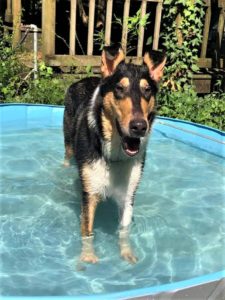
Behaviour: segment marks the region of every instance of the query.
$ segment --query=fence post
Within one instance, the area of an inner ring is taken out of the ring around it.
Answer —
[[[129,16],[130,6],[130,0],[125,0],[124,3],[124,7],[123,22],[122,39],[122,43],[121,41],[122,47],[123,48],[125,55],[127,51],[127,43],[128,31],[127,20]]]
[[[141,24],[139,27],[139,28],[138,46],[137,47],[137,55],[138,57],[142,57],[143,48],[144,38],[144,28]],[[147,0],[142,0],[141,7],[141,18],[143,18],[145,16],[146,12],[147,4]]]
[[[201,53],[200,56],[201,58],[205,58],[206,56],[208,40],[209,32],[211,17],[211,1],[209,0],[207,0],[205,5],[207,6],[205,17],[205,22],[204,24],[203,37],[201,49]]]
[[[154,50],[158,50],[159,39],[160,33],[160,28],[161,22],[162,10],[163,6],[162,1],[160,1],[157,3],[156,12],[155,27],[154,31],[153,48]]]
[[[7,3],[5,15],[5,21],[7,22],[11,22],[13,21],[12,8],[12,0],[7,0]]]
[[[76,33],[76,13],[77,1],[75,0],[71,0],[70,7],[70,41],[70,45],[69,54],[71,55],[75,55],[75,51]]]
[[[223,0],[219,0],[218,7],[219,5],[220,13],[218,23],[218,28],[219,44],[219,49],[221,49],[222,40],[224,28],[225,20],[225,1]]]
[[[89,11],[88,28],[88,40],[87,51],[87,55],[93,55],[93,46],[94,26],[95,8],[95,0],[89,0]]]
[[[55,29],[56,9],[56,0],[42,0],[42,48],[43,58],[47,55],[54,55],[55,53]]]
[[[111,31],[112,17],[113,1],[114,0],[107,0],[106,16],[105,29],[105,43],[106,45],[110,45],[111,37]]]
[[[13,23],[13,42],[12,40],[13,47],[16,47],[20,41],[21,39],[21,33],[20,29],[21,21],[21,10],[22,12],[21,0],[13,0],[12,5]]]

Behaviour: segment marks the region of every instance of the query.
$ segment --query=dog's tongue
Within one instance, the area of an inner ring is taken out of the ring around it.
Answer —
[[[122,142],[123,148],[125,152],[128,156],[132,156],[136,155],[139,151],[140,145],[140,138],[136,138],[124,137]]]

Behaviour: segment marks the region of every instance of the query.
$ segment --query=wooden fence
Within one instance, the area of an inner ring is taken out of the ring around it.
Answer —
[[[55,22],[56,0],[43,0],[42,15],[43,54],[50,65],[55,66],[74,66],[87,65],[98,66],[100,61],[98,57],[93,56],[93,45],[95,5],[95,0],[89,0],[89,15],[88,30],[87,55],[76,55],[75,41],[76,35],[76,30],[77,0],[70,0],[70,26],[69,49],[69,55],[55,55]],[[202,68],[209,68],[213,67],[212,58],[206,58],[209,35],[209,31],[212,13],[211,0],[205,0],[206,10],[206,14],[204,27],[203,40],[198,65]],[[153,49],[158,49],[161,20],[163,4],[163,0],[141,0],[141,16],[145,16],[146,12],[147,2],[156,2],[156,15],[154,27],[153,44]],[[105,34],[105,43],[110,44],[111,35],[112,17],[113,0],[106,0],[106,11]],[[123,23],[121,44],[125,52],[127,47],[127,36],[128,32],[127,23],[125,21],[129,15],[129,11],[132,0],[124,0]],[[224,26],[225,12],[225,0],[218,0],[218,5],[220,12],[217,31],[219,36],[218,45],[217,47],[221,47]],[[136,62],[140,61],[139,57],[142,57],[144,38],[144,28],[140,26],[140,32],[137,45],[137,53],[135,59]],[[217,65],[221,69],[224,65],[222,58]]]
[[[63,66],[99,66],[100,62],[99,56],[93,55],[94,39],[95,12],[96,6],[96,0],[88,0],[88,23],[87,46],[86,53],[83,55],[77,54],[76,43],[78,4],[79,0],[70,0],[70,14],[69,47],[68,53],[61,55],[56,54],[55,44],[56,46],[56,0],[42,0],[42,51],[43,57],[49,65],[62,67]],[[141,8],[141,16],[146,15],[147,6],[149,2],[155,3],[156,10],[153,37],[153,49],[158,49],[160,32],[160,28],[163,5],[163,0],[123,0],[123,18],[121,44],[126,53],[127,47],[128,28],[126,20],[129,15],[130,7],[133,3],[139,1]],[[206,9],[203,37],[198,65],[202,68],[212,68],[215,61],[212,57],[207,57],[207,51],[209,40],[210,25],[213,13],[212,8],[212,0],[204,0]],[[21,0],[6,0],[8,4],[12,1],[12,9],[14,32],[14,44],[18,43],[20,39],[21,5]],[[217,34],[217,51],[220,54],[224,31],[225,9],[225,0],[217,0],[217,8],[219,11],[219,17],[216,30]],[[117,0],[105,0],[106,5],[105,14],[105,43],[110,45],[112,26],[113,2]],[[136,56],[132,58],[138,63],[141,59],[144,45],[144,28],[140,25],[140,33],[138,37]],[[222,69],[225,67],[224,59],[217,55],[216,67]]]
[[[100,62],[100,58],[93,55],[95,14],[95,0],[89,0],[89,9],[87,47],[86,55],[76,55],[76,27],[77,5],[77,0],[70,0],[70,23],[69,46],[69,55],[55,55],[55,22],[56,0],[43,0],[42,15],[42,20],[43,54],[50,65],[55,66],[71,66],[71,65],[75,66],[86,65],[99,66]],[[163,0],[141,0],[141,18],[146,14],[147,2],[156,2],[156,15],[154,27],[153,49],[158,49],[160,29],[162,10],[162,4]],[[105,38],[105,44],[109,46],[111,39],[112,20],[113,8],[113,0],[106,0]],[[131,3],[131,0],[124,0],[123,20],[121,44],[126,54],[128,30],[126,20],[129,16],[129,12]],[[137,54],[135,58],[136,62],[140,61],[142,55],[144,43],[144,30],[143,26],[140,26],[140,30],[137,47]]]

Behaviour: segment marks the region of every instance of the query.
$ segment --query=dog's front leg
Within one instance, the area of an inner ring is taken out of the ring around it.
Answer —
[[[93,234],[93,227],[95,212],[99,198],[97,194],[91,195],[87,193],[85,191],[84,193],[81,211],[81,223],[82,245],[82,249],[80,259],[85,262],[91,263],[95,263],[98,261],[98,257],[95,254],[93,244],[94,235]]]
[[[132,249],[130,245],[129,236],[129,226],[132,220],[133,210],[133,205],[132,201],[127,201],[124,206],[122,210],[122,216],[120,224],[119,237],[120,255],[121,253],[122,258],[129,262],[130,263],[134,264],[136,263],[138,259],[137,258],[134,254]]]

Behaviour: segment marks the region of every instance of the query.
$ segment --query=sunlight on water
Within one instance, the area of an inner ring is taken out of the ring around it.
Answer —
[[[135,199],[134,219],[131,229],[131,240],[139,261],[133,266],[121,260],[119,256],[117,227],[118,223],[117,209],[113,201],[105,201],[98,207],[95,225],[95,249],[101,261],[96,265],[80,265],[78,262],[80,250],[80,189],[78,175],[74,166],[68,169],[61,167],[64,155],[62,129],[40,129],[3,133],[1,141],[1,167],[0,171],[1,203],[0,209],[1,227],[0,247],[1,251],[0,270],[0,294],[21,296],[54,295],[78,295],[115,292],[174,282],[197,276],[219,271],[225,268],[225,207],[224,203],[225,183],[224,160],[218,157],[165,137],[159,132],[155,130],[151,139],[143,177]]]

